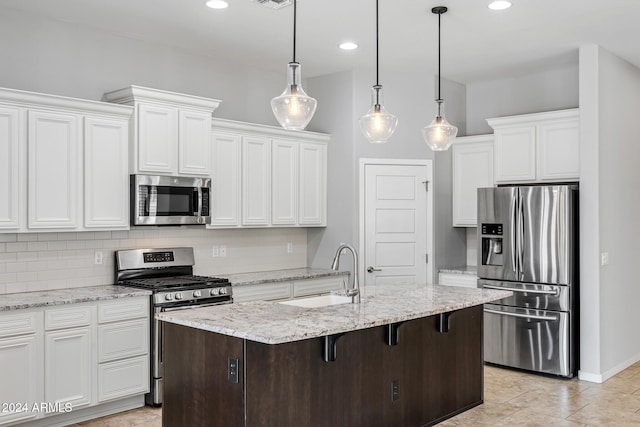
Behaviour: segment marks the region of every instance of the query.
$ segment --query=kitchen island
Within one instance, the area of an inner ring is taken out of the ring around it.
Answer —
[[[412,426],[431,425],[481,403],[483,398],[482,304],[509,296],[510,292],[425,285],[379,285],[366,288],[360,304],[342,304],[311,308],[268,302],[253,302],[162,313],[155,316],[164,322],[164,367],[165,377],[163,425],[278,426]]]

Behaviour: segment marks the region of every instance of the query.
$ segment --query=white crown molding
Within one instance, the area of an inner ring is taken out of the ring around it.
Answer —
[[[103,101],[119,104],[134,105],[138,102],[159,103],[171,105],[180,108],[194,108],[207,110],[212,112],[216,110],[222,101],[216,99],[208,98],[192,95],[178,93],[162,90],[132,85],[128,87],[103,94]]]
[[[307,141],[327,142],[331,139],[331,135],[322,133],[306,131],[287,130],[280,127],[224,119],[214,118],[212,120],[212,131],[233,131],[247,133],[256,133],[262,135],[268,134],[272,136],[276,136],[299,139],[303,138]]]
[[[579,117],[579,108],[572,108],[574,109],[569,109],[545,112],[517,115],[486,119],[487,123],[493,128],[497,126],[503,126],[516,125],[543,120],[551,120],[575,118]]]
[[[133,108],[125,105],[118,105],[104,102],[87,100],[55,95],[54,95],[4,88],[0,88],[0,103],[9,103],[14,106],[19,106],[27,108],[33,107],[55,109],[57,110],[62,109],[85,113],[90,112],[119,116],[123,116],[130,117],[133,113]]]

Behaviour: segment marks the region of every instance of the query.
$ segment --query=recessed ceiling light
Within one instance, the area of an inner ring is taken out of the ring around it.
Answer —
[[[339,45],[340,49],[345,50],[353,50],[358,48],[358,44],[354,42],[350,41],[345,41],[347,42],[344,42]]]
[[[491,2],[488,6],[490,9],[495,10],[502,10],[510,8],[513,4],[509,1],[505,0],[496,0]]]
[[[224,9],[228,7],[229,5],[227,1],[223,0],[210,0],[206,2],[206,6],[210,8],[217,9]]]

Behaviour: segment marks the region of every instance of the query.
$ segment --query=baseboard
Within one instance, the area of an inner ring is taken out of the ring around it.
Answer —
[[[136,408],[145,406],[144,395],[139,395],[102,404],[71,412],[38,419],[20,425],[20,427],[61,427],[80,422],[113,414]]]
[[[622,362],[610,369],[600,374],[591,373],[582,371],[579,371],[578,376],[580,380],[582,380],[597,383],[602,383],[639,361],[640,361],[640,354],[637,354],[632,357]]]

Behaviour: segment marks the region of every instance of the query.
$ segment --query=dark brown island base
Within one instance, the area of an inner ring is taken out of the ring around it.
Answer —
[[[190,310],[159,315],[164,322],[164,387],[163,426],[282,427],[391,426],[395,427],[432,425],[483,402],[483,354],[482,349],[483,301],[505,297],[508,293],[469,289],[449,291],[450,287],[430,286],[423,302],[426,307],[413,318],[413,309],[400,309],[394,317],[394,301],[384,305],[386,297],[382,291],[356,305],[350,304],[313,308],[304,308],[273,303],[250,303]],[[285,328],[288,318],[292,332],[283,331],[270,335],[261,331],[242,331],[241,322],[227,323],[230,317],[262,313],[275,309],[276,317],[263,322],[262,328],[280,325]],[[447,311],[438,308],[437,300],[445,301],[445,307],[463,306]],[[421,305],[417,292],[409,305]],[[468,291],[475,292],[478,297],[473,303]],[[379,324],[383,316],[394,321]],[[463,304],[453,303],[457,293]],[[438,312],[431,315],[419,316],[428,312]]]

